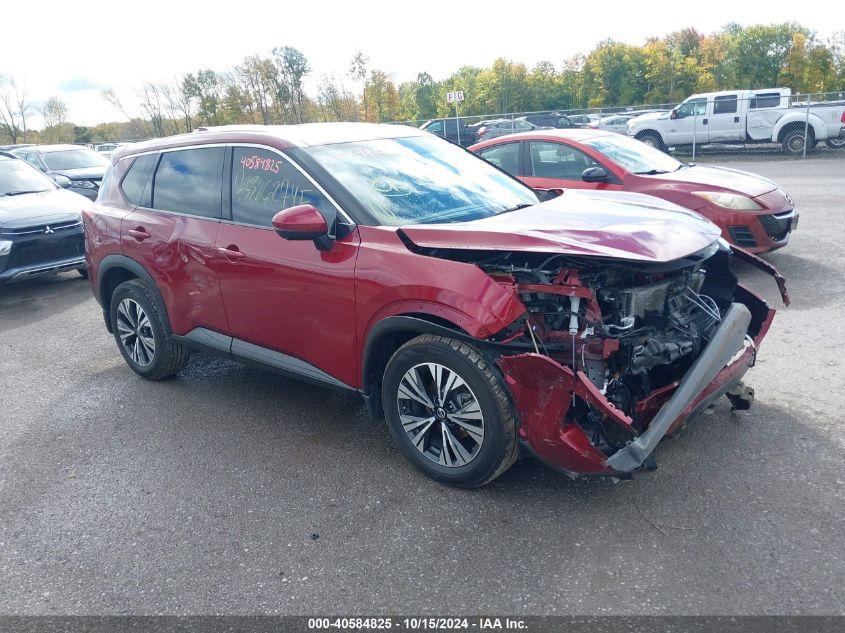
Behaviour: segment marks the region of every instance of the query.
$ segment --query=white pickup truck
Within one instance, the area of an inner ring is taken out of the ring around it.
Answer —
[[[806,131],[807,150],[814,148],[817,142],[824,141],[832,148],[845,148],[845,101],[796,104],[790,104],[791,90],[787,88],[725,91],[692,95],[668,113],[645,115],[630,120],[627,125],[627,133],[647,144],[665,150],[671,146],[743,143],[779,143],[786,154],[797,155],[804,153],[805,125],[809,124]]]

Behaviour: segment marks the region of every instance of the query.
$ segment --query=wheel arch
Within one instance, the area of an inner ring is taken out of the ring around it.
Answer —
[[[122,283],[133,279],[137,279],[144,283],[152,294],[164,316],[169,321],[169,317],[164,300],[154,280],[147,270],[138,262],[124,255],[110,255],[102,259],[97,269],[97,279],[95,287],[97,291],[97,298],[101,306],[108,331],[112,333],[110,314],[111,297],[115,289]]]
[[[432,334],[475,343],[479,341],[457,325],[444,318],[422,313],[408,313],[386,317],[374,325],[367,334],[362,356],[362,394],[365,400],[368,413],[375,420],[384,420],[384,415],[381,398],[381,382],[387,363],[395,351],[408,341],[422,334]]]
[[[773,131],[773,135],[776,135],[777,142],[782,143],[787,134],[795,130],[803,131],[807,122],[804,117],[799,119],[792,119],[788,121],[779,123]],[[816,130],[821,127],[822,121],[813,113],[809,119],[809,125],[807,129],[808,134],[814,138],[818,138],[818,133],[822,130]]]

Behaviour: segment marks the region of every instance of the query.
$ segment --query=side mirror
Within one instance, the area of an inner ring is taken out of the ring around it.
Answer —
[[[53,180],[58,186],[62,188],[66,188],[70,187],[71,181],[68,177],[60,174],[52,175]]]
[[[563,195],[564,191],[562,188],[552,188],[550,189],[534,189],[536,195],[537,195],[541,202],[544,202]]]
[[[670,119],[674,120],[679,118],[678,111],[676,110],[672,110],[669,117]]]
[[[603,167],[592,167],[584,170],[581,175],[582,181],[592,183],[607,182],[609,179],[609,175]]]
[[[283,209],[273,217],[272,224],[277,233],[283,238],[289,240],[308,240],[313,241],[316,247],[320,250],[326,251],[331,249],[333,241],[328,234],[328,226],[326,220],[314,206],[309,204],[303,204]]]

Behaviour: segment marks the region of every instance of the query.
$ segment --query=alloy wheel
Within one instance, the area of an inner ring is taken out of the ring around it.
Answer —
[[[484,440],[484,420],[479,402],[469,386],[456,371],[436,363],[417,364],[408,370],[399,383],[397,402],[400,421],[404,430],[414,447],[428,459],[445,467],[461,467],[469,463],[478,455]]]
[[[140,304],[131,299],[125,298],[119,304],[117,310],[117,326],[120,342],[128,356],[139,366],[148,367],[154,360],[156,347],[150,319]]]
[[[789,147],[792,152],[797,153],[803,151],[804,145],[804,140],[803,136],[794,135],[790,138],[788,142]]]

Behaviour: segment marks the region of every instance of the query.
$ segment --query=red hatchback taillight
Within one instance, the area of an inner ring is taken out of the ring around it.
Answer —
[[[843,124],[845,124],[845,109],[844,109],[840,119]]]

